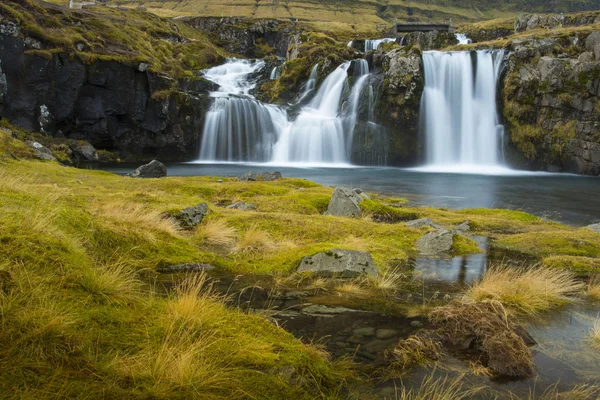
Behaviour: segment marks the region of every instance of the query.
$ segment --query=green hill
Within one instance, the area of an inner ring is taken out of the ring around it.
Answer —
[[[238,16],[258,18],[297,19],[301,21],[323,21],[356,24],[368,24],[389,23],[397,19],[401,21],[446,20],[452,18],[453,21],[464,22],[511,16],[524,12],[571,12],[600,9],[600,0],[527,0],[426,0],[422,1],[406,0],[236,0],[104,0],[109,3],[130,7],[142,6],[158,14],[166,16],[188,15],[201,16],[222,16],[227,17]]]

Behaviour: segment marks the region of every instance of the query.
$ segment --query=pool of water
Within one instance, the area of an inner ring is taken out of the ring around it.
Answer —
[[[167,165],[169,176],[236,176],[249,171],[281,171],[284,177],[295,177],[308,179],[324,185],[336,186],[340,185],[358,187],[364,190],[392,196],[398,196],[407,198],[417,205],[456,209],[463,208],[504,208],[520,210],[561,222],[578,225],[587,225],[600,221],[600,178],[565,174],[535,173],[505,169],[475,171],[483,174],[469,174],[461,170],[442,172],[438,170],[367,167],[352,167],[328,168],[271,166],[263,164],[213,164],[177,163]],[[105,170],[117,173],[129,173],[137,166],[121,164],[113,166],[101,166]]]

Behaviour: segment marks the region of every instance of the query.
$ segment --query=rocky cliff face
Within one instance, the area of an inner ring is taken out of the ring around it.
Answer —
[[[507,75],[504,86],[504,112],[507,122],[507,131],[514,151],[508,153],[513,164],[520,166],[595,175],[600,174],[600,31],[592,32],[583,31],[576,34],[559,37],[517,40],[512,42],[513,53],[507,65]]]
[[[5,22],[0,25],[0,117],[28,130],[41,132],[45,135],[87,140],[97,148],[116,152],[124,158],[139,160],[159,157],[164,160],[181,160],[193,158],[196,153],[196,145],[202,129],[204,115],[209,105],[207,90],[210,85],[202,80],[188,80],[176,81],[168,76],[149,72],[145,63],[133,66],[116,61],[104,61],[99,59],[88,64],[74,56],[61,53],[40,54],[32,50],[32,40],[23,35],[16,26]]]
[[[181,18],[180,20],[193,27],[209,33],[213,41],[219,44],[230,53],[238,54],[253,58],[263,57],[270,54],[285,57],[290,43],[297,30],[294,24],[272,19],[265,19],[253,20],[242,18],[193,17],[195,18]]]
[[[424,80],[423,69],[420,50],[416,49],[407,51],[403,49],[396,49],[387,53],[377,52],[372,55],[372,63],[376,69],[380,70],[381,89],[377,101],[377,120],[389,130],[388,164],[395,165],[405,165],[414,163],[421,158],[421,146],[418,133],[419,127],[419,113],[421,96],[424,88]]]

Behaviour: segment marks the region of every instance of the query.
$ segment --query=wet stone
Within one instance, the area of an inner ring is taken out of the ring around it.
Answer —
[[[410,325],[415,328],[419,328],[423,327],[423,323],[422,322],[417,320],[414,320],[410,322]]]
[[[391,329],[378,329],[375,334],[376,339],[387,339],[395,337],[398,335],[398,331]]]
[[[375,328],[371,327],[364,327],[366,328],[362,328],[354,329],[353,332],[355,335],[366,336],[373,336],[375,333]]]

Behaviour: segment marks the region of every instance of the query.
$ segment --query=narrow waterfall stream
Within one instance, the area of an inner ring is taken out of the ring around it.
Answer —
[[[483,167],[490,168],[502,167],[503,161],[501,149],[504,130],[499,118],[496,101],[497,86],[504,59],[504,50],[483,50],[475,52],[442,52],[432,51],[424,52],[423,57],[425,76],[425,86],[421,106],[421,132],[424,134],[427,166],[433,169],[474,171]]]
[[[328,75],[317,90],[318,64],[314,66],[299,101],[309,101],[293,121],[289,120],[286,110],[277,106],[262,103],[249,94],[256,84],[248,77],[265,66],[263,62],[231,59],[226,64],[206,70],[203,77],[218,84],[220,90],[210,93],[214,103],[207,115],[201,142],[199,160],[207,162],[221,161],[234,162],[271,162],[283,165],[293,164],[336,165],[349,163],[358,104],[369,73],[368,63],[364,59],[344,62]],[[353,84],[350,91],[348,71],[353,62]]]

